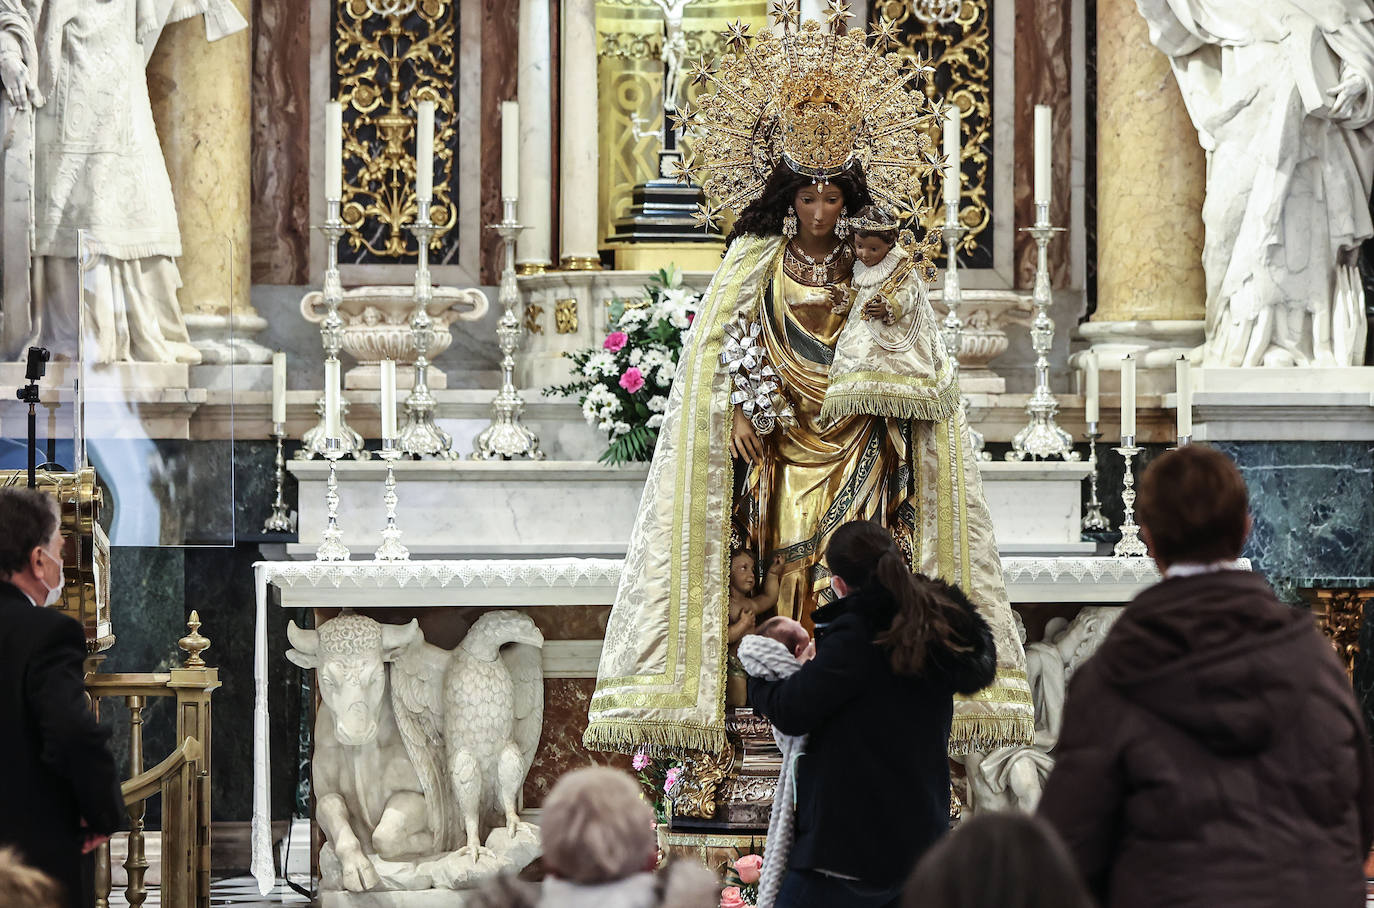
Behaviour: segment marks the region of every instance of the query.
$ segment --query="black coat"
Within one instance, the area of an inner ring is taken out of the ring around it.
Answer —
[[[1345,672],[1308,612],[1280,604],[1262,577],[1242,570],[1165,580],[1138,595],[1071,683],[1054,765],[1038,811],[1058,828],[1104,908],[1230,908],[1356,908],[1366,903],[1363,861],[1374,838],[1374,780],[1366,728]]]
[[[6,739],[0,750],[0,775],[5,791],[0,797],[0,846],[14,846],[26,862],[55,879],[66,891],[69,905],[86,907],[93,897],[83,880],[81,847],[85,833],[110,834],[121,828],[126,818],[115,761],[107,747],[108,732],[99,725],[86,704],[83,669],[86,650],[82,628],[71,618],[53,610],[34,606],[17,587],[0,581],[0,731]]]
[[[749,702],[784,734],[809,736],[804,754],[796,763],[797,814],[789,867],[824,871],[856,878],[873,885],[889,885],[904,879],[922,855],[948,828],[950,789],[948,746],[954,693],[972,693],[992,682],[995,672],[995,647],[987,624],[957,589],[951,592],[963,607],[957,633],[972,650],[960,654],[946,649],[932,651],[921,676],[899,676],[891,669],[888,651],[873,640],[892,623],[893,606],[885,593],[869,594],[861,591],[816,610],[817,656],[783,681],[749,680]]]

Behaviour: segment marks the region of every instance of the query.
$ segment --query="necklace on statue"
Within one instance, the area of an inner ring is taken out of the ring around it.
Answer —
[[[808,283],[817,286],[835,283],[834,274],[843,263],[844,251],[853,247],[843,241],[839,242],[823,260],[819,260],[809,254],[797,244],[794,239],[788,242],[787,251],[796,259],[801,259],[795,272],[802,273],[809,269]]]

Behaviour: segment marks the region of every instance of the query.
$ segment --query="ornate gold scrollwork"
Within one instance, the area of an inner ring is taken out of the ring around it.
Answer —
[[[556,300],[554,317],[557,334],[572,334],[578,331],[578,302],[576,298],[568,298]]]
[[[524,321],[524,325],[527,332],[532,335],[536,334],[540,335],[544,334],[541,319],[545,308],[538,304],[532,302],[525,305]]]
[[[943,90],[945,100],[960,107],[963,137],[962,157],[964,182],[958,219],[967,230],[960,242],[959,251],[984,267],[991,264],[992,247],[989,232],[992,222],[991,184],[992,104],[992,51],[989,0],[964,0],[957,19],[946,25],[923,21],[913,13],[911,0],[875,0],[870,11],[870,22],[877,23],[882,16],[890,19],[899,27],[898,46],[905,55],[920,56],[936,68],[938,74],[928,90]],[[930,230],[944,221],[941,182],[930,181],[925,190],[926,214],[923,225]]]
[[[734,761],[734,747],[728,744],[724,752],[717,754],[692,751],[686,759],[682,780],[673,796],[673,811],[675,815],[707,819],[714,817],[717,809],[717,792],[729,773]]]
[[[421,99],[436,101],[432,221],[440,228],[431,241],[431,249],[439,253],[456,242],[453,194],[456,138],[455,71],[458,39],[456,4],[450,0],[419,0],[409,15],[377,15],[370,11],[366,0],[337,0],[334,19],[334,65],[338,99],[345,103],[343,215],[348,246],[363,260],[401,258],[415,255],[414,237],[405,228],[416,216],[414,139],[416,108]]]

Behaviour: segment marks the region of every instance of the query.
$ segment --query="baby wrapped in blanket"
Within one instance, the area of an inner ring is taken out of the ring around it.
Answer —
[[[804,750],[806,737],[786,735],[774,729],[773,734],[782,756],[782,769],[773,798],[756,904],[758,908],[772,908],[785,871],[793,834],[795,787],[794,763]],[[779,616],[764,622],[756,634],[746,636],[739,642],[738,657],[748,675],[768,680],[781,680],[796,672],[814,652],[814,645],[804,627],[797,620]]]

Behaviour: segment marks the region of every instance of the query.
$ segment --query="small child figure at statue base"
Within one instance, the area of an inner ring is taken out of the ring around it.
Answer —
[[[746,698],[745,676],[736,656],[739,641],[753,630],[758,616],[774,608],[779,597],[783,560],[781,554],[775,557],[763,582],[761,591],[755,592],[755,558],[749,550],[741,548],[735,551],[731,557],[729,596],[729,625],[727,631],[728,655],[727,688],[726,701],[728,706],[744,706]]]

